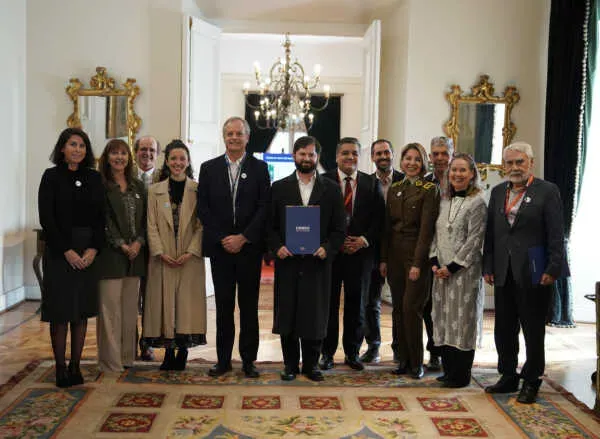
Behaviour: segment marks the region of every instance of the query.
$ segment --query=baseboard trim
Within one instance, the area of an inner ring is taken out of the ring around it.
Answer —
[[[26,297],[25,291],[25,287],[22,286],[6,292],[0,293],[0,312],[8,311],[10,309],[25,301]]]

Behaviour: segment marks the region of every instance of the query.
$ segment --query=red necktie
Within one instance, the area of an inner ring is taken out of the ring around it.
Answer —
[[[344,201],[344,205],[347,218],[351,218],[352,214],[353,193],[352,188],[352,178],[348,176],[345,178],[346,184],[345,182]]]

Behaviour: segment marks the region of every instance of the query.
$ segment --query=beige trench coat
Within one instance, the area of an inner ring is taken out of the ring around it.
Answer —
[[[180,212],[179,232],[176,243],[173,225],[173,219],[168,190],[169,186],[169,179],[150,186],[148,194],[148,239],[150,258],[147,279],[147,288],[144,307],[144,324],[143,333],[144,337],[162,337],[170,339],[175,338],[175,331],[179,334],[206,334],[207,320],[206,313],[205,266],[202,254],[202,226],[196,214],[197,192],[197,183],[188,178],[186,182]],[[160,254],[167,254],[175,259],[187,252],[193,255],[182,267],[170,268],[160,260]]]

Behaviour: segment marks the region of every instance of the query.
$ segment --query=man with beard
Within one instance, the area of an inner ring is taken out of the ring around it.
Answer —
[[[262,256],[264,248],[264,232],[270,180],[266,163],[246,153],[246,146],[249,140],[250,128],[247,121],[239,117],[231,117],[223,124],[223,136],[226,150],[225,154],[203,163],[200,170],[197,194],[198,216],[203,226],[203,255],[210,258],[212,276],[215,290],[216,310],[216,337],[218,362],[209,371],[210,376],[219,377],[232,369],[231,360],[235,334],[234,316],[236,288],[240,313],[239,351],[243,363],[242,369],[246,377],[255,378],[260,375],[255,365],[259,342],[258,303]]]
[[[365,316],[364,337],[368,347],[367,351],[360,357],[361,362],[366,363],[378,363],[380,359],[379,351],[381,343],[380,321],[381,305],[381,294],[383,285],[385,280],[381,275],[379,269],[379,238],[375,244],[373,264],[371,270],[369,291],[365,306]],[[404,178],[404,174],[392,168],[393,154],[393,147],[391,141],[384,139],[378,139],[373,142],[371,146],[371,158],[376,167],[376,171],[373,175],[379,182],[381,186],[384,199],[387,200],[388,191],[391,184]],[[396,359],[397,353],[398,342],[396,339],[396,332],[393,330],[392,350]]]
[[[144,136],[137,139],[134,145],[134,151],[136,159],[137,171],[137,176],[144,184],[147,190],[151,184],[159,181],[159,172],[155,172],[156,168],[156,159],[160,153],[160,144],[153,136]]]
[[[137,177],[143,182],[146,189],[152,184],[159,181],[159,172],[155,172],[156,166],[156,159],[160,151],[160,144],[153,136],[142,136],[135,141],[134,146],[134,151],[136,159],[137,171]],[[140,353],[141,360],[146,361],[153,361],[155,358],[153,350],[138,333],[136,334],[139,339]],[[142,315],[142,326],[143,328],[144,318],[143,313],[146,288],[146,278],[144,275],[140,280],[139,311]],[[143,246],[146,255],[148,251],[148,246]],[[137,324],[136,331],[138,331]]]
[[[453,153],[453,140],[444,136],[438,136],[431,139],[429,158],[434,167],[433,171],[425,176],[425,180],[432,182],[439,186],[444,180],[444,175],[448,168],[450,158]],[[425,325],[427,336],[427,341],[426,348],[429,353],[429,362],[425,367],[431,371],[439,371],[441,368],[441,348],[435,345],[433,338],[432,299],[430,294],[423,312],[423,318]],[[433,275],[430,278],[430,293],[433,283]]]
[[[505,174],[508,180],[492,189],[489,203],[483,263],[484,280],[495,288],[495,342],[498,355],[498,368],[501,378],[496,384],[486,387],[487,393],[509,393],[517,390],[520,378],[524,381],[516,401],[527,404],[535,402],[545,366],[544,340],[545,336],[545,321],[554,281],[561,276],[565,261],[563,238],[563,215],[560,194],[556,185],[533,177],[533,152],[529,143],[517,142],[506,147],[503,152]],[[519,375],[517,371],[520,326],[523,330],[526,349],[526,360]],[[537,261],[544,268],[539,279],[532,276],[532,260]]]
[[[322,356],[319,366],[325,371],[334,367],[334,356],[338,346],[339,332],[339,313],[342,284],[344,288],[343,334],[342,341],[346,364],[356,371],[364,370],[364,366],[358,356],[364,333],[365,305],[369,289],[370,273],[373,266],[374,248],[378,245],[383,224],[384,201],[378,179],[357,170],[361,146],[357,138],[345,137],[340,140],[337,146],[336,157],[337,168],[322,175],[339,185],[343,195],[345,218],[345,240],[340,252],[336,256],[333,262],[330,307],[327,335],[323,341],[321,350]]]
[[[271,191],[270,213],[267,230],[268,247],[275,254],[274,313],[273,333],[280,334],[285,369],[281,372],[281,380],[292,381],[299,372],[300,348],[302,351],[302,373],[312,381],[322,381],[324,377],[317,367],[321,343],[327,332],[327,322],[329,314],[332,262],[344,241],[344,211],[341,192],[338,184],[317,174],[316,169],[321,149],[319,142],[313,136],[304,136],[294,141],[293,156],[297,171],[287,177],[273,183]],[[285,245],[286,206],[320,206],[320,247],[311,255],[293,255]]]

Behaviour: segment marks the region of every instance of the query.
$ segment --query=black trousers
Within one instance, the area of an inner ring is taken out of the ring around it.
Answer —
[[[498,355],[498,370],[501,375],[515,375],[518,363],[519,341],[518,336],[521,327],[524,335],[526,350],[526,361],[521,371],[521,376],[525,381],[535,382],[543,375],[545,366],[545,325],[546,317],[551,298],[552,286],[536,286],[527,288],[517,285],[509,268],[504,286],[495,286],[495,323],[494,334],[496,347]]]
[[[438,357],[442,355],[442,351],[441,347],[436,346],[433,339],[433,331],[432,308],[432,294],[431,294],[433,283],[433,276],[430,275],[430,288],[429,286],[430,293],[429,298],[425,305],[423,313],[423,318],[427,335],[427,340],[426,349],[430,352],[430,356],[438,356]]]
[[[445,345],[437,347],[441,353],[444,371],[449,381],[466,386],[471,381],[471,373],[475,352],[474,350],[470,350],[464,351],[452,346]]]
[[[332,267],[332,280],[327,334],[323,342],[321,350],[324,355],[333,356],[337,350],[339,335],[339,311],[342,283],[344,286],[343,334],[342,338],[343,348],[346,356],[353,357],[358,355],[364,334],[363,330],[365,319],[365,306],[369,290],[370,272],[373,262],[371,252],[351,255],[339,254],[334,261]]]
[[[380,273],[378,264],[377,263],[371,271],[371,277],[367,299],[365,306],[365,316],[364,337],[369,348],[378,348],[381,344],[380,315],[381,315],[381,296],[382,290],[385,280]],[[397,354],[398,344],[396,332],[392,327],[392,341],[391,345],[393,352]]]
[[[256,360],[259,342],[258,303],[262,257],[258,252],[248,251],[243,247],[241,252],[234,255],[223,252],[210,258],[213,281],[215,289],[216,311],[216,339],[218,363],[223,366],[228,366],[231,360],[235,334],[235,327],[234,316],[236,292],[237,286],[237,296],[240,318],[239,352],[243,362],[252,362]]]
[[[317,368],[318,359],[321,347],[321,340],[315,340],[301,339],[295,334],[290,334],[286,335],[280,335],[282,349],[285,367],[290,370],[295,371],[299,370],[300,357],[302,359],[302,372],[308,372]],[[300,350],[302,353],[302,358],[300,355]]]

